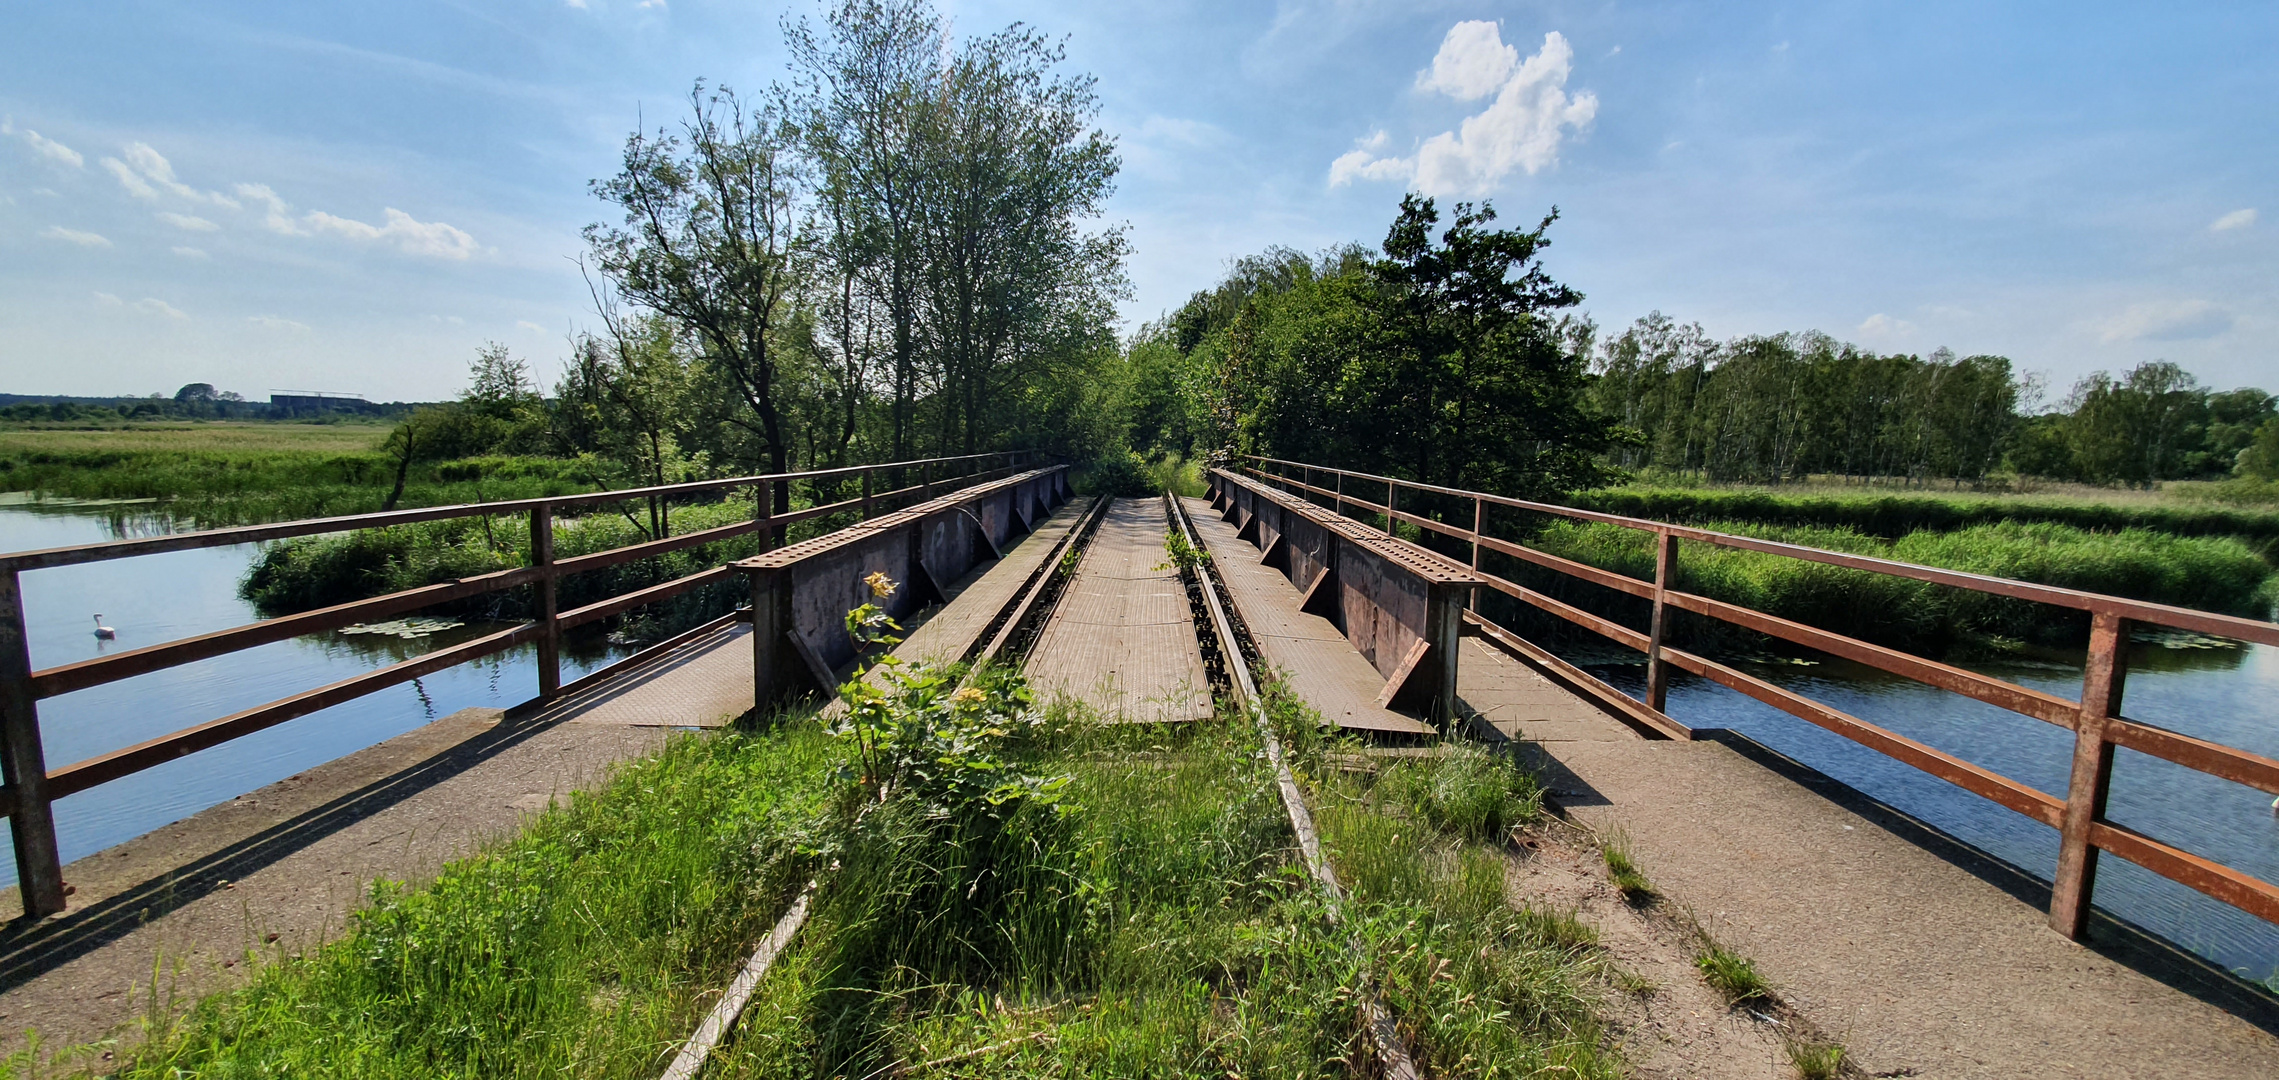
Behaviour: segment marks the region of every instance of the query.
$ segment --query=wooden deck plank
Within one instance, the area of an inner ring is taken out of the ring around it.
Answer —
[[[1258,549],[1237,537],[1237,530],[1200,499],[1188,499],[1189,512],[1231,598],[1267,665],[1281,671],[1293,692],[1320,711],[1326,721],[1348,729],[1408,734],[1433,734],[1434,728],[1416,719],[1376,705],[1386,681],[1329,620],[1299,611],[1301,592],[1277,570],[1261,564]]]
[[[1168,568],[1164,542],[1167,520],[1159,500],[1121,498],[1112,505],[1030,655],[1028,673],[1032,685],[1045,694],[1063,693],[1083,699],[1107,717],[1143,721],[1180,721],[1206,718],[1211,712],[1209,686],[1192,622],[1185,589],[1176,570]]]

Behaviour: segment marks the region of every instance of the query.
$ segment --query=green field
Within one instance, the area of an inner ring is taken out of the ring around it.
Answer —
[[[0,429],[0,491],[32,493],[43,499],[152,502],[153,511],[207,527],[379,511],[393,486],[395,463],[380,448],[388,429],[380,425],[198,422],[164,422],[91,430],[13,427]],[[413,465],[400,506],[408,507],[574,493],[601,487],[591,462],[517,456]]]

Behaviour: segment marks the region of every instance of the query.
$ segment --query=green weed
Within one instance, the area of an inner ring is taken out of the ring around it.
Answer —
[[[1842,1075],[1846,1052],[1839,1044],[1808,1039],[1788,1038],[1784,1040],[1784,1049],[1800,1080],[1833,1080]]]
[[[1601,839],[1599,849],[1610,881],[1625,900],[1633,904],[1642,904],[1654,899],[1655,892],[1649,881],[1635,861],[1628,839],[1623,833],[1614,832]]]
[[[1705,981],[1735,1006],[1768,1005],[1777,1002],[1777,996],[1771,985],[1754,967],[1751,961],[1705,939],[1701,951],[1696,958],[1696,966],[1702,973]]]
[[[1377,783],[1381,791],[1432,827],[1451,834],[1481,840],[1500,840],[1511,827],[1535,820],[1541,814],[1543,792],[1533,776],[1505,758],[1472,744],[1447,742],[1431,757],[1399,759],[1385,770]]]

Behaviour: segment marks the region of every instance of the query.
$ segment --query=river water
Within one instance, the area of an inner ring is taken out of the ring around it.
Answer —
[[[1842,737],[1706,680],[1675,672],[1666,711],[1688,726],[1730,728],[2048,881],[2053,873],[2059,840],[2056,831]],[[2073,741],[2070,731],[1834,657],[1814,662],[1763,656],[1733,662],[1748,672],[2053,795],[2063,796],[2068,788]],[[2122,710],[2127,717],[2267,756],[2279,757],[2279,650],[2182,636],[2168,642],[2132,642]],[[2119,824],[2268,881],[2279,881],[2279,820],[2270,795],[2127,749],[2117,750],[2107,818]],[[2100,857],[2094,903],[2256,982],[2279,973],[2279,928],[2107,853]],[[2076,662],[1972,663],[1973,670],[2069,698],[2078,698],[2083,672]],[[1590,653],[1571,657],[1619,689],[1643,697],[1643,661]]]
[[[59,847],[67,863],[469,706],[506,707],[536,696],[535,648],[527,646],[401,684],[62,799],[55,806]],[[309,635],[43,700],[39,705],[46,760],[50,770],[503,628],[504,624],[475,623],[417,639],[332,633]],[[260,617],[235,592],[259,547],[239,545],[24,572],[22,578],[32,664],[37,669],[241,625]],[[0,552],[56,547],[166,531],[165,523],[127,507],[42,507],[19,503],[0,505]],[[631,651],[598,639],[582,639],[564,650],[565,682]],[[93,634],[96,614],[117,631],[116,641],[99,640]],[[0,885],[15,884],[13,856],[0,860]]]

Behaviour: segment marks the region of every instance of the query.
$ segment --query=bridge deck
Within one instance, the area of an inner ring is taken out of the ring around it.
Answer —
[[[1236,608],[1267,665],[1284,673],[1291,690],[1321,712],[1326,721],[1347,729],[1403,734],[1431,734],[1434,729],[1421,721],[1376,705],[1386,679],[1350,645],[1342,632],[1327,619],[1300,611],[1301,594],[1279,571],[1261,564],[1258,550],[1238,537],[1236,528],[1223,520],[1203,499],[1187,499],[1189,514]]]
[[[1081,698],[1106,717],[1139,721],[1186,721],[1211,715],[1209,684],[1194,631],[1187,593],[1176,570],[1168,567],[1165,540],[1168,522],[1159,499],[1117,499],[1109,509],[1066,590],[1031,651],[1027,673],[1039,693],[1062,693]]]
[[[1004,550],[1000,561],[984,563],[965,578],[946,587],[950,602],[933,609],[910,630],[903,644],[894,649],[898,657],[936,662],[954,662],[966,654],[976,640],[1069,531],[1075,527],[1093,500],[1086,497],[1073,499]]]

